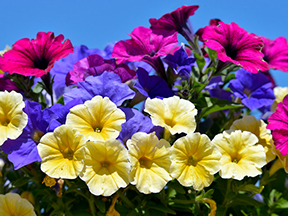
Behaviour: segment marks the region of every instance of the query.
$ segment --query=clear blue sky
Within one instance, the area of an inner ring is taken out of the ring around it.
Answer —
[[[56,35],[63,34],[66,38],[70,39],[73,45],[86,45],[90,48],[96,48],[103,49],[108,43],[129,38],[128,34],[136,27],[141,26],[149,27],[149,18],[159,18],[164,14],[170,12],[183,5],[199,5],[200,7],[190,19],[194,30],[206,26],[211,18],[218,18],[227,23],[234,22],[249,32],[272,39],[281,36],[288,38],[288,30],[287,26],[288,16],[287,10],[288,6],[288,0],[243,0],[239,1],[229,0],[144,0],[79,0],[16,0],[10,1],[0,1],[1,14],[0,12],[1,27],[0,42],[0,50],[4,49],[6,44],[11,45],[16,41],[25,37],[30,38],[34,38],[39,31],[53,31]],[[288,86],[288,73],[278,71],[274,71],[272,75],[275,75],[277,84],[281,86]]]

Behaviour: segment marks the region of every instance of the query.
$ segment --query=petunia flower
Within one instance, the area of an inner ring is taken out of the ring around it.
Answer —
[[[5,91],[5,90],[9,91],[9,92],[13,90],[17,92],[21,92],[21,90],[17,85],[15,82],[10,79],[4,74],[1,74],[0,72],[0,91]]]
[[[37,146],[38,151],[40,156],[42,160],[41,165],[41,170],[49,176],[54,178],[73,179],[77,178],[84,166],[85,150],[86,139],[82,134],[75,129],[70,126],[63,125],[56,128],[53,133],[51,132],[44,135],[40,140],[40,142]]]
[[[80,60],[73,65],[73,70],[69,71],[66,78],[66,85],[68,86],[74,84],[76,84],[81,81],[84,81],[86,77],[91,76],[99,75],[105,71],[112,72],[116,74],[120,77],[122,82],[126,82],[136,77],[136,73],[135,71],[130,69],[127,65],[123,64],[116,65],[115,60],[113,59],[103,59],[100,55],[94,54]]]
[[[33,76],[40,77],[48,73],[51,69],[56,61],[66,56],[73,51],[73,47],[70,40],[66,39],[62,44],[64,37],[63,35],[54,36],[54,33],[50,32],[38,32],[36,39],[28,40],[30,39],[26,38],[19,40],[13,44],[12,49],[4,53],[3,57],[0,57],[0,70],[7,71],[11,74],[15,73],[24,75],[25,76]]]
[[[233,93],[236,97],[240,98],[242,103],[251,110],[252,110],[263,107],[264,106],[271,105],[274,101],[275,97],[273,91],[270,87],[272,85],[270,81],[265,75],[261,73],[255,74],[249,73],[249,72],[242,69],[241,69],[237,71],[235,75],[236,79],[231,80],[229,86]]]
[[[28,115],[28,122],[21,135],[15,140],[8,139],[3,145],[2,148],[3,151],[8,154],[8,159],[14,164],[14,168],[18,169],[28,164],[32,163],[36,161],[42,161],[38,153],[37,146],[41,138],[44,134],[48,132],[49,125],[52,120],[57,117],[54,112],[48,109],[41,110],[41,104],[35,102],[29,101],[25,101],[25,107],[23,111]]]
[[[246,70],[252,73],[257,73],[260,71],[264,71],[269,69],[268,64],[262,59],[264,55],[261,51],[261,49],[264,45],[263,40],[252,33],[249,33],[234,23],[228,24],[223,23],[221,20],[217,26],[206,26],[203,33],[202,37],[204,40],[204,44],[211,49],[217,51],[217,55],[219,59],[223,62],[228,61],[240,66]]]
[[[261,168],[266,164],[266,156],[265,151],[262,145],[255,145],[258,143],[258,139],[255,135],[250,132],[246,131],[234,130],[224,131],[223,133],[216,135],[212,141],[212,144],[216,145],[222,155],[220,161],[222,165],[219,174],[222,178],[227,179],[232,178],[238,180],[242,180],[246,176],[250,177],[254,177],[261,174],[262,172]]]
[[[132,138],[127,141],[128,153],[129,160],[131,164],[131,169],[130,178],[131,184],[136,185],[136,187],[140,192],[145,194],[154,193],[159,193],[164,187],[168,181],[172,180],[169,171],[171,162],[169,157],[169,153],[170,145],[167,141],[163,139],[159,140],[155,134],[155,133],[148,134],[141,132],[133,134]]]
[[[271,131],[266,128],[267,124],[262,120],[258,119],[257,120],[255,116],[250,115],[246,115],[241,119],[234,121],[230,128],[231,129],[236,130],[247,131],[253,133],[258,139],[257,145],[258,144],[259,144],[263,146],[265,151],[266,157],[266,162],[268,163],[274,159],[275,155],[272,151],[273,140],[272,139]]]
[[[278,103],[276,111],[268,118],[269,125],[268,123],[267,128],[268,129],[272,130],[272,134],[275,146],[275,148],[280,150],[280,153],[284,156],[288,154],[288,104],[288,96],[284,96],[283,102]]]
[[[195,116],[197,115],[197,111],[195,108],[194,104],[187,100],[181,99],[177,96],[174,96],[169,98],[165,98],[162,100],[155,98],[153,99],[147,98],[145,105],[145,111],[151,115],[152,122],[154,125],[163,127],[173,135],[177,133],[193,133],[196,128]]]
[[[88,188],[91,193],[97,196],[101,195],[106,196],[110,196],[114,193],[120,188],[124,188],[129,184],[129,180],[130,164],[128,160],[128,156],[127,149],[122,145],[120,141],[114,139],[110,139],[105,142],[99,141],[92,142],[91,140],[86,143],[86,153],[84,162],[85,164],[84,168],[80,176],[81,179],[86,182]]]
[[[2,92],[1,90],[0,95],[0,146],[8,139],[14,140],[18,138],[27,124],[28,120],[28,116],[27,115],[23,110],[25,106],[22,95],[14,91],[8,92],[6,91]]]
[[[77,88],[73,88],[67,92],[63,95],[65,103],[76,99],[80,99],[83,103],[87,100],[91,100],[94,96],[99,95],[103,97],[109,97],[110,100],[118,106],[119,106],[126,100],[132,99],[135,95],[134,91],[130,89],[128,85],[124,83],[122,83],[120,77],[116,74],[105,71],[101,75],[97,76],[93,76],[87,77],[85,81],[80,82],[77,84]]]
[[[278,86],[274,88],[273,87],[273,91],[276,98],[275,99],[272,105],[271,106],[271,111],[274,112],[275,112],[276,108],[278,103],[282,102],[284,98],[288,93],[288,87],[282,87]]]
[[[125,114],[107,97],[102,97],[98,95],[87,101],[83,104],[75,106],[71,109],[66,118],[66,125],[71,126],[76,129],[81,133],[88,139],[94,141],[105,141],[113,138],[117,138],[121,130],[121,124],[125,122]]]
[[[5,216],[36,216],[33,205],[26,199],[20,197],[20,195],[15,193],[8,193],[4,195],[2,193],[0,196],[0,215]]]
[[[212,182],[215,174],[220,170],[221,166],[220,160],[221,154],[216,146],[212,145],[210,140],[207,135],[198,133],[191,133],[182,138],[177,139],[173,145],[170,150],[170,156],[172,162],[170,172],[172,177],[177,179],[182,186],[188,187],[192,186],[196,190],[201,190],[205,187],[208,187]]]
[[[268,63],[270,68],[283,71],[284,72],[288,72],[288,48],[287,39],[284,37],[279,37],[274,40],[271,40],[264,37],[260,37],[264,42],[264,46],[262,50],[264,54],[264,60]]]

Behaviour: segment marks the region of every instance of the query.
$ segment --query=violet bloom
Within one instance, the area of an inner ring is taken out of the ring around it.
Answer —
[[[140,112],[138,110],[129,108],[121,108],[123,107],[119,108],[125,113],[126,118],[126,122],[121,125],[122,128],[120,133],[117,139],[119,139],[125,146],[127,139],[131,139],[132,135],[136,133],[137,132],[141,132],[150,133],[155,132],[159,139],[160,135],[160,134],[163,129],[162,127],[157,126],[153,125],[151,119]]]
[[[41,137],[48,132],[48,128],[51,121],[56,118],[55,113],[48,109],[41,110],[41,105],[38,103],[30,101],[25,101],[25,107],[23,110],[28,116],[28,125],[24,128],[23,132],[17,139],[13,140],[8,139],[2,146],[3,151],[8,154],[8,159],[14,164],[15,170],[20,168],[36,161],[42,161],[38,153],[37,146],[39,142]]]
[[[191,72],[191,68],[196,59],[190,56],[188,57],[187,53],[186,53],[184,45],[182,45],[173,55],[169,54],[162,60],[166,63],[173,69],[175,74],[183,75],[187,77],[189,77]]]
[[[161,35],[154,34],[151,29],[140,26],[135,28],[130,35],[131,39],[124,41],[123,40],[116,43],[113,50],[112,57],[115,57],[117,64],[124,63],[130,61],[143,61],[148,63],[163,77],[165,77],[165,72],[162,61],[158,58],[164,56],[170,53],[171,49],[178,43],[177,36],[177,32],[170,36],[164,37]]]
[[[252,73],[257,73],[260,71],[264,71],[269,69],[268,64],[262,59],[265,55],[260,51],[264,44],[261,38],[257,37],[255,34],[249,33],[234,23],[226,24],[220,20],[218,26],[206,26],[202,36],[204,40],[204,44],[211,49],[217,51],[217,55],[219,59],[223,62],[228,61],[240,66],[246,70]]]
[[[94,54],[95,55],[90,55],[87,57],[79,61],[73,65],[73,70],[72,70],[67,74],[66,81],[66,85],[68,86],[73,84],[77,84],[78,82],[83,81],[89,76],[99,75],[105,71],[112,72],[120,76],[122,82],[125,82],[135,78],[136,74],[134,70],[131,70],[128,66],[124,64],[116,65],[115,60],[113,59],[103,59],[100,55]]]
[[[236,97],[240,98],[242,103],[251,110],[252,110],[265,106],[270,105],[274,102],[275,98],[274,91],[270,88],[272,84],[268,78],[263,74],[261,73],[255,74],[249,73],[249,72],[242,69],[241,69],[236,72],[235,77],[236,79],[231,80],[229,86],[233,93]]]
[[[170,97],[174,95],[174,92],[169,88],[167,82],[166,84],[165,80],[160,77],[155,75],[149,76],[148,72],[142,68],[138,68],[137,73],[138,82],[134,85],[134,89],[135,87],[140,93],[146,97],[155,98],[155,97],[159,97],[163,98]]]
[[[265,56],[264,55],[264,60],[268,63],[270,68],[283,71],[284,72],[288,72],[288,46],[287,41],[285,37],[279,37],[274,40],[271,40],[264,37],[261,37],[264,42],[264,46],[262,50]]]
[[[186,38],[189,33],[191,34],[192,33],[186,23],[187,23],[189,17],[192,16],[199,7],[198,5],[188,6],[185,5],[171,12],[164,15],[159,19],[158,20],[154,18],[148,20],[150,21],[151,27],[150,27],[153,31],[153,32],[157,34],[161,34],[165,36],[170,35],[176,32],[178,32],[184,36],[188,42],[191,38],[190,37]]]
[[[130,89],[127,84],[121,82],[120,77],[116,74],[110,72],[104,71],[101,75],[97,76],[91,76],[87,77],[85,81],[77,82],[77,88],[73,88],[67,92],[63,95],[65,103],[67,103],[78,98],[81,100],[83,104],[86,100],[91,100],[94,96],[99,95],[103,97],[107,97],[119,107],[125,100],[132,99],[136,93]]]

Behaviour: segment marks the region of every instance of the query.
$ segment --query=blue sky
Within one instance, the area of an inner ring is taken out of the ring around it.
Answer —
[[[71,41],[73,45],[86,45],[90,48],[97,48],[102,49],[111,42],[130,38],[127,34],[131,32],[135,27],[140,26],[149,27],[149,18],[159,18],[164,14],[170,12],[183,5],[199,5],[200,7],[190,19],[192,26],[195,31],[199,28],[206,26],[211,18],[218,18],[227,23],[234,22],[249,32],[272,39],[281,36],[288,38],[288,29],[286,25],[288,18],[287,7],[288,9],[288,1],[284,0],[269,1],[267,0],[245,0],[239,1],[217,0],[176,0],[108,0],[104,1],[94,0],[29,0],[27,1],[17,0],[11,1],[0,1],[0,7],[2,10],[0,14],[2,35],[0,33],[0,50],[4,49],[6,44],[11,45],[16,41],[25,37],[30,38],[34,38],[39,31],[54,31],[55,35],[62,34]],[[277,84],[281,86],[288,86],[288,73],[277,71],[273,71]]]

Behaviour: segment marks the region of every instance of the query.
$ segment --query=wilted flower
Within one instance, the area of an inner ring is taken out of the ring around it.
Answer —
[[[86,182],[90,192],[95,195],[111,196],[114,193],[120,188],[126,187],[129,183],[129,178],[130,164],[128,160],[128,155],[127,151],[120,141],[112,139],[105,142],[99,141],[93,142],[89,140],[86,144],[85,166],[80,176],[81,179]]]
[[[41,170],[49,176],[54,178],[75,179],[79,174],[82,170],[84,166],[85,151],[84,147],[86,142],[86,138],[75,129],[67,125],[63,125],[55,129],[53,133],[51,132],[46,134],[41,138],[40,142],[37,147],[40,156],[42,160],[41,165]]]
[[[250,132],[237,130],[231,130],[229,131],[224,131],[223,133],[216,135],[212,141],[213,144],[217,146],[222,155],[220,161],[222,166],[219,172],[220,176],[225,179],[229,179],[232,178],[238,180],[242,180],[246,176],[250,177],[254,177],[261,174],[262,172],[261,168],[266,164],[266,156],[265,151],[262,145],[255,145],[259,142],[256,136]]]
[[[192,186],[196,190],[201,190],[205,187],[208,187],[212,182],[215,174],[220,170],[221,166],[220,160],[221,154],[216,146],[212,145],[210,140],[207,135],[198,133],[190,133],[184,137],[178,138],[171,148],[170,152],[172,164],[171,165],[171,176],[175,178],[179,181],[182,186],[188,187]]]
[[[136,185],[136,187],[140,192],[145,194],[154,193],[159,193],[164,187],[168,181],[172,180],[169,173],[170,166],[171,162],[169,157],[169,153],[170,145],[167,141],[163,139],[159,140],[155,134],[156,133],[147,134],[142,132],[138,132],[133,135],[131,139],[127,141],[128,152],[129,154],[129,159],[131,163],[131,169],[130,178],[131,184]]]

